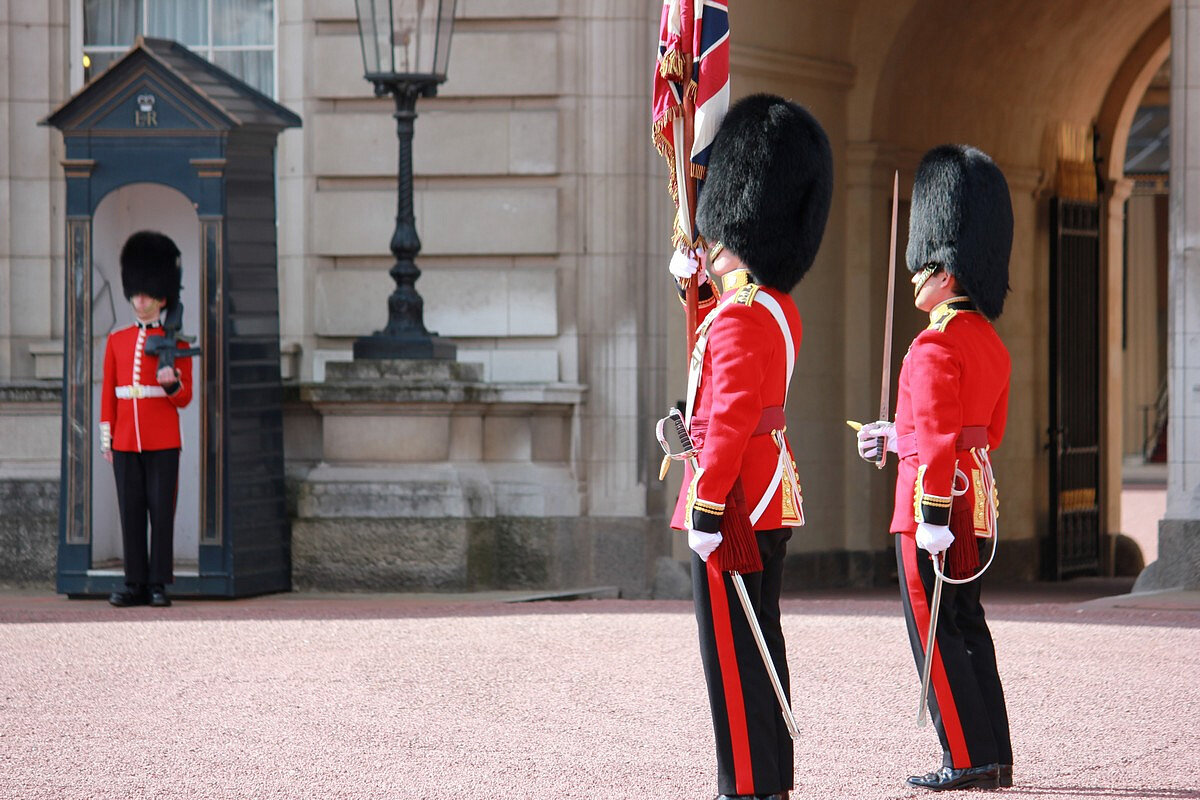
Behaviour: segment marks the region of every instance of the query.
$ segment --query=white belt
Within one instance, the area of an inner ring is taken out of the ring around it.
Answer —
[[[145,385],[136,384],[127,386],[119,386],[115,387],[115,396],[119,399],[136,399],[154,397],[166,397],[167,395],[162,386],[156,385]]]

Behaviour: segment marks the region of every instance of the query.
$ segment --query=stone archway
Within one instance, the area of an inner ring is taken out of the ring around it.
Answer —
[[[123,296],[118,254],[126,238],[137,230],[156,230],[169,236],[182,251],[184,324],[183,332],[194,336],[201,328],[202,294],[200,268],[200,224],[192,200],[177,189],[160,183],[129,183],[108,193],[97,205],[92,222],[92,273],[94,304],[92,319],[93,383],[93,419],[99,419],[99,395],[104,349],[109,332],[132,324],[133,316]],[[186,478],[200,474],[201,428],[201,402],[194,402],[180,412],[180,423],[184,446],[180,455],[180,482],[176,506],[174,547],[177,575],[197,575],[200,528],[200,482]],[[116,492],[111,469],[97,450],[92,452],[92,573],[104,568],[116,575],[123,574],[119,563],[121,552],[120,525],[116,509]],[[202,354],[195,363],[195,376],[204,376]]]
[[[1104,285],[1101,313],[1103,345],[1101,368],[1103,439],[1104,510],[1108,513],[1104,530],[1110,531],[1108,561],[1110,571],[1119,572],[1121,567],[1117,541],[1125,534],[1122,523],[1123,455],[1125,438],[1138,435],[1127,427],[1122,400],[1126,382],[1124,350],[1126,324],[1125,313],[1127,205],[1135,185],[1125,174],[1124,169],[1129,136],[1135,114],[1155,75],[1170,58],[1171,32],[1171,12],[1167,8],[1145,31],[1116,71],[1100,109],[1096,122],[1099,162],[1102,166],[1105,185],[1101,200],[1103,241],[1101,266]]]
[[[1014,355],[1013,396],[1005,445],[997,455],[998,470],[1003,477],[1009,546],[1023,551],[1014,561],[1037,564],[1038,535],[1045,532],[1050,512],[1046,455],[1050,372],[1045,344],[1049,329],[1049,204],[1063,140],[1089,141],[1093,126],[1103,125],[1110,143],[1127,134],[1132,113],[1127,104],[1136,105],[1161,50],[1169,23],[1169,0],[1132,3],[1112,0],[971,7],[948,0],[913,2],[889,35],[870,20],[888,14],[881,3],[865,0],[858,8],[858,27],[891,39],[868,44],[886,49],[875,74],[858,78],[862,89],[852,99],[850,115],[864,122],[861,143],[894,154],[909,183],[917,159],[928,147],[947,141],[970,142],[990,153],[1005,171],[1013,194],[1015,224],[1011,279],[1013,290],[998,327]],[[1095,312],[1108,331],[1121,320],[1108,314],[1112,293],[1102,298]],[[1111,512],[1101,532],[1113,531],[1120,515]],[[1018,577],[1035,577],[1036,567],[1018,568]],[[886,254],[872,253],[872,261],[881,263]],[[1110,502],[1103,504],[1110,512],[1120,509]]]

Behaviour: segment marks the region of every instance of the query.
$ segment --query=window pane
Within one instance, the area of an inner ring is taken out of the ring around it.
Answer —
[[[207,0],[148,0],[147,35],[175,40],[191,47],[208,46]]]
[[[107,45],[130,46],[141,31],[142,11],[142,0],[84,0],[84,45]]]
[[[90,60],[90,64],[84,69],[84,83],[90,82],[94,78],[102,73],[115,61],[126,54],[123,52],[88,52],[87,56]]]
[[[272,53],[268,51],[215,51],[213,55],[213,62],[269,97],[274,94]]]
[[[228,45],[274,45],[273,0],[213,0],[213,44],[217,46]]]

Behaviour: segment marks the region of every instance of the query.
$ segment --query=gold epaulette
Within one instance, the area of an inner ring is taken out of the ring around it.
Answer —
[[[926,330],[936,330],[943,333],[953,319],[965,306],[969,306],[969,298],[960,296],[943,301],[930,311],[930,322]]]
[[[749,283],[738,289],[733,302],[748,306],[753,304],[755,296],[760,288],[757,284]]]

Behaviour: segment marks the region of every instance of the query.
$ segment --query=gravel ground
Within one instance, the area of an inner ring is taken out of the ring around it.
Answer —
[[[0,592],[0,798],[644,798],[711,798],[715,792],[711,737],[690,603],[656,601],[501,602],[499,596],[285,595],[235,601],[179,601],[170,609],[114,609],[99,601],[72,601],[51,594]],[[986,596],[1013,722],[1016,786],[1000,793],[1011,798],[1200,798],[1200,592],[1091,600],[1113,586],[1102,583],[996,591]],[[802,734],[796,746],[797,788],[791,798],[909,798],[923,793],[905,787],[903,777],[940,764],[935,733],[915,726],[918,684],[898,602],[892,591],[790,596],[784,604],[796,713]]]

